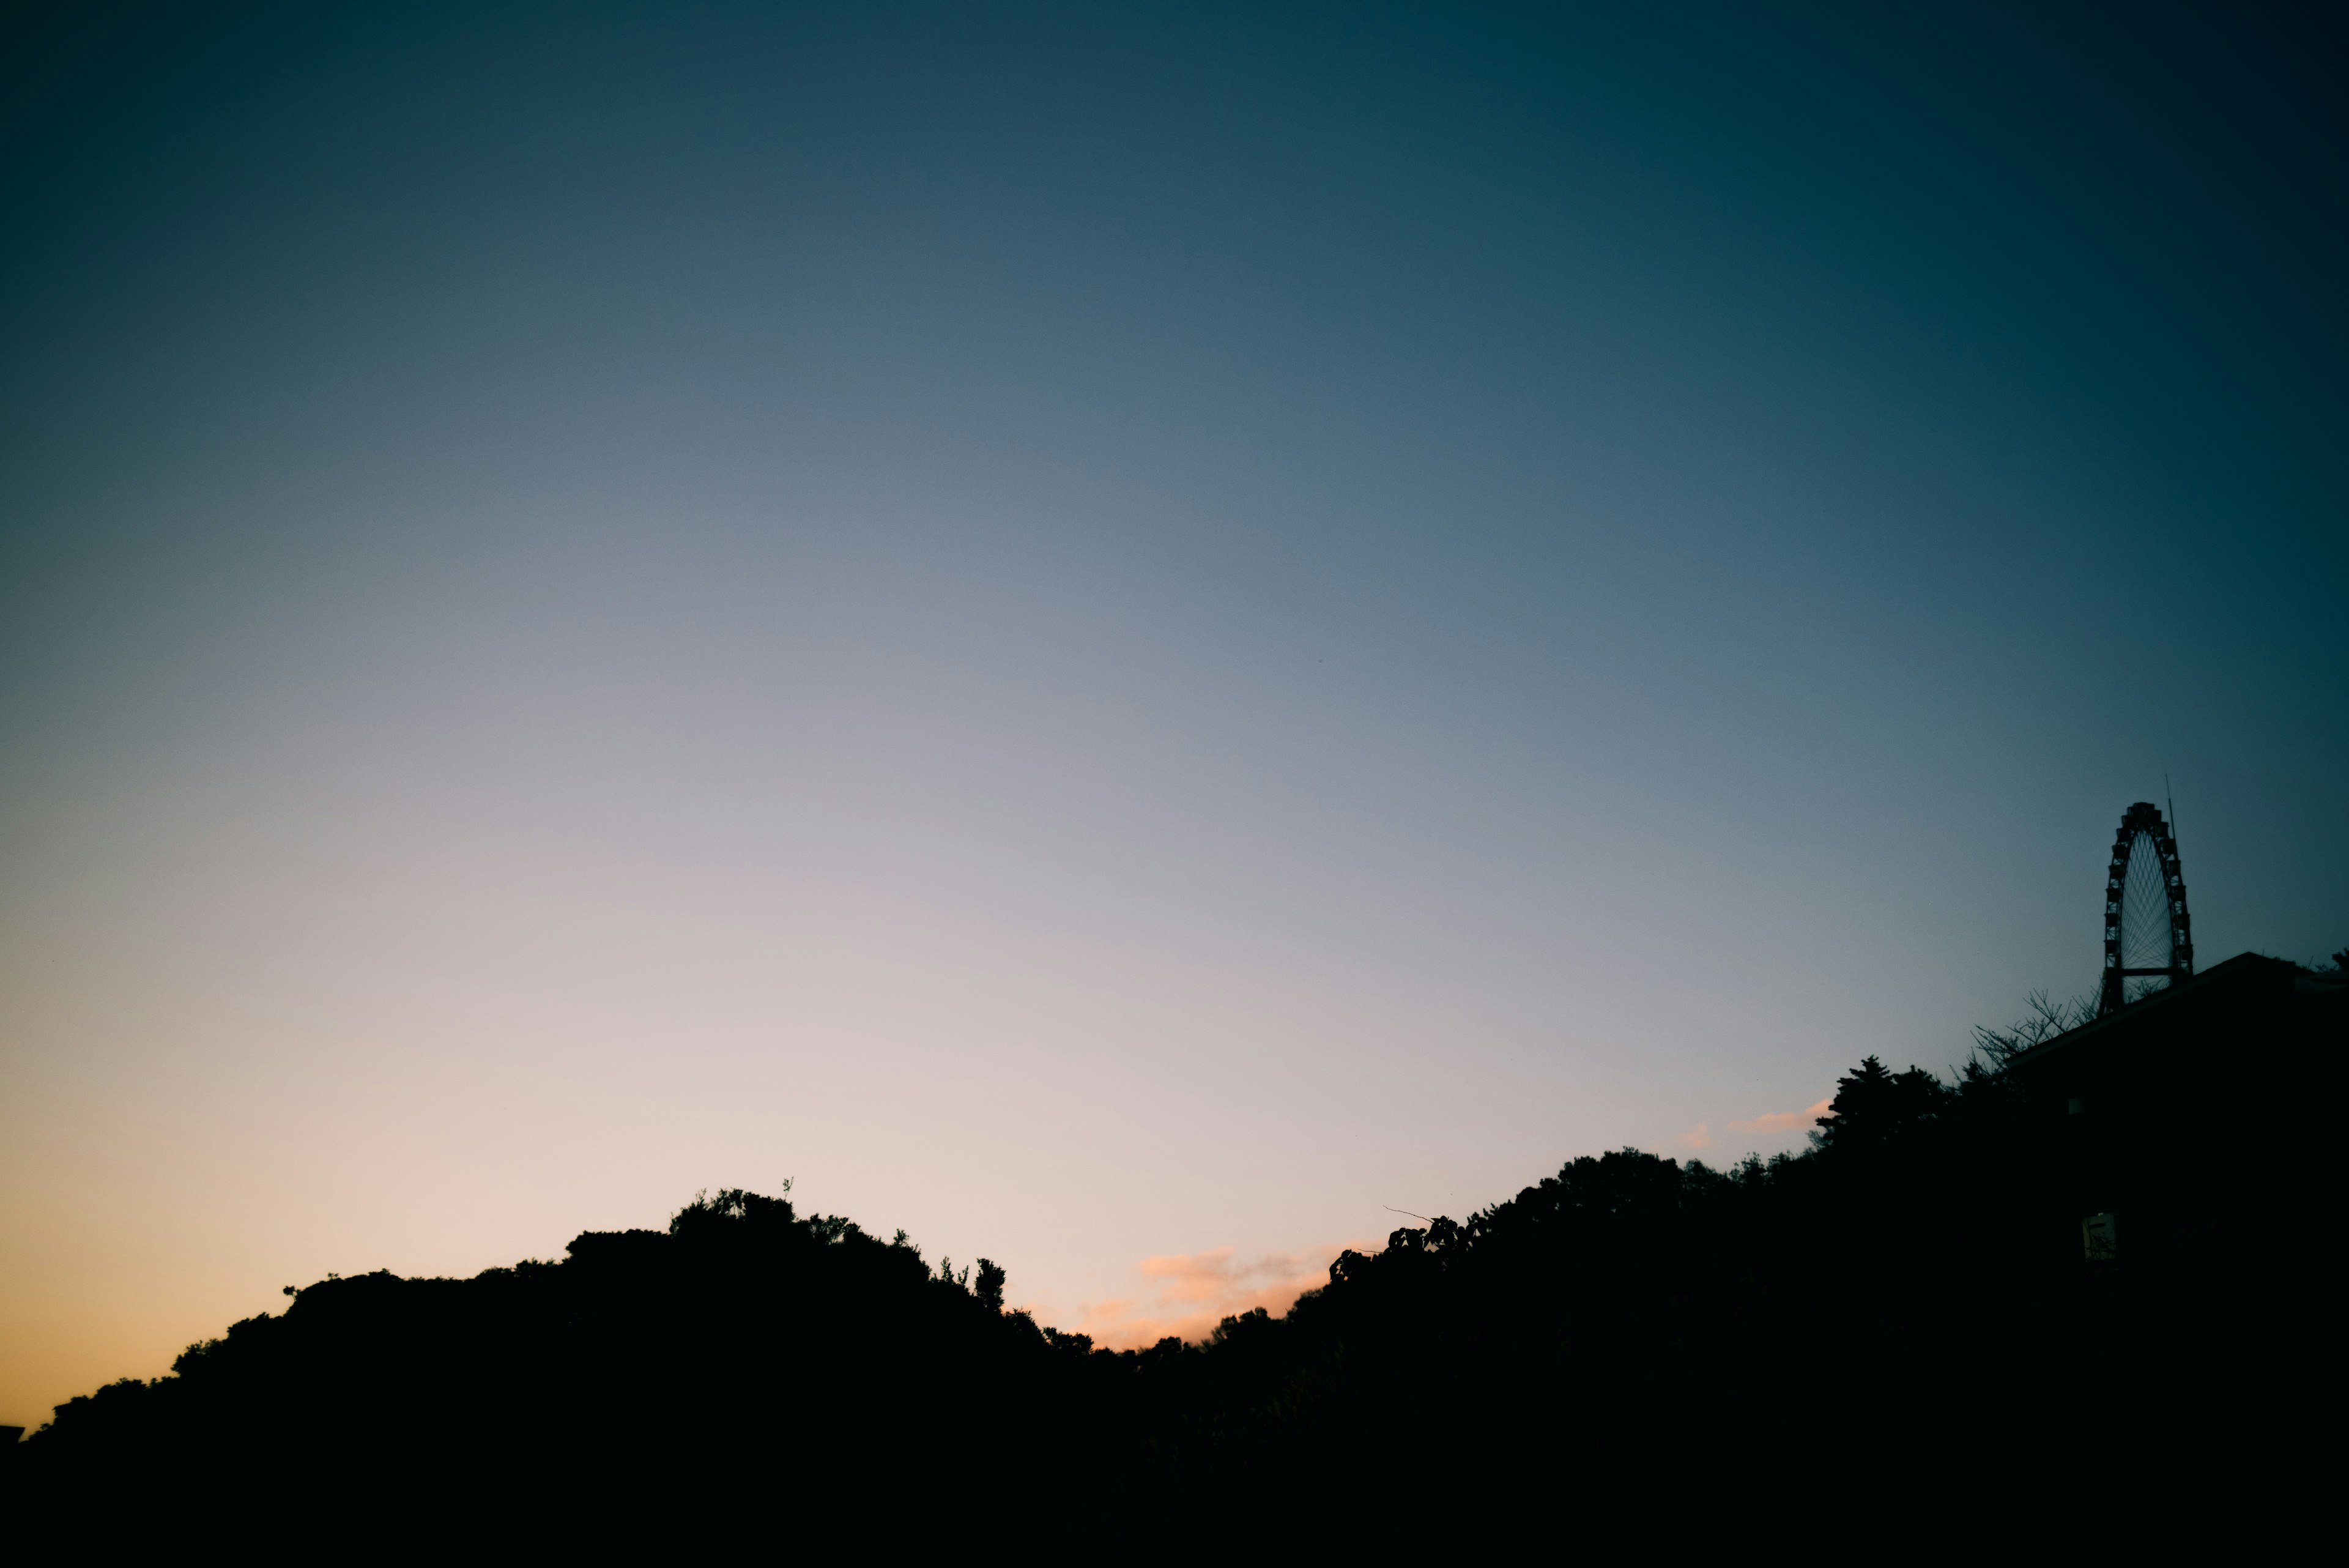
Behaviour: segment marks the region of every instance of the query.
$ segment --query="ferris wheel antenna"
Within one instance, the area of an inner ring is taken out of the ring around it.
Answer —
[[[2176,837],[2177,825],[2169,776],[2165,770],[2165,804],[2168,813],[2168,821],[2170,834],[2174,842]]]

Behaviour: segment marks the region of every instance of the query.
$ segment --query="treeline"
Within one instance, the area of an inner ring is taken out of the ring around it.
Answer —
[[[1718,1169],[1628,1149],[1583,1159],[1469,1219],[1395,1231],[1376,1254],[1346,1253],[1288,1314],[1228,1317],[1206,1342],[1114,1354],[1004,1309],[1000,1268],[930,1266],[909,1242],[743,1190],[696,1198],[663,1231],[581,1234],[562,1261],[493,1270],[469,1280],[334,1277],[184,1353],[168,1378],[119,1383],[60,1407],[11,1467],[36,1507],[69,1511],[146,1506],[227,1520],[273,1509],[421,1528],[420,1521],[658,1519],[670,1511],[988,1501],[992,1509],[1161,1504],[1186,1496],[1377,1500],[1381,1487],[1516,1484],[1602,1495],[1700,1471],[1717,1480],[1741,1426],[1770,1438],[1737,1467],[1750,1479],[1890,1447],[1946,1454],[1997,1429],[2049,1432],[2110,1417],[2113,1401],[2079,1399],[2081,1334],[2110,1345],[2127,1305],[2081,1257],[2076,1219],[2054,1205],[2029,1117],[1990,1060],[1949,1082],[1868,1060],[1844,1077],[1808,1153]]]

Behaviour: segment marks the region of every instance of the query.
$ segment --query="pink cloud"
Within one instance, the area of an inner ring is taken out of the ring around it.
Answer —
[[[1710,1130],[1710,1124],[1705,1122],[1678,1136],[1673,1141],[1680,1146],[1692,1149],[1702,1149],[1711,1147],[1714,1141]]]
[[[1170,1335],[1194,1342],[1206,1337],[1223,1318],[1261,1307],[1276,1315],[1285,1313],[1304,1292],[1326,1283],[1328,1265],[1343,1248],[1334,1246],[1297,1252],[1271,1253],[1243,1261],[1229,1247],[1195,1254],[1161,1255],[1143,1259],[1136,1267],[1143,1286],[1138,1295],[1083,1303],[1077,1331],[1092,1335],[1097,1345],[1112,1349],[1142,1348]],[[1359,1250],[1374,1250],[1376,1243],[1354,1242]]]
[[[1822,1100],[1802,1111],[1767,1113],[1746,1121],[1733,1121],[1727,1124],[1731,1130],[1748,1133],[1780,1132],[1806,1129],[1815,1125],[1820,1118],[1832,1115],[1830,1098]]]

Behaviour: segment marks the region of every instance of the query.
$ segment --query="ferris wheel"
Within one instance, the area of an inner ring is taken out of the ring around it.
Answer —
[[[2104,964],[2098,1013],[2108,1014],[2143,995],[2188,978],[2193,973],[2190,919],[2177,845],[2160,810],[2152,803],[2139,802],[2127,809],[2116,835],[2109,867],[2105,912]]]

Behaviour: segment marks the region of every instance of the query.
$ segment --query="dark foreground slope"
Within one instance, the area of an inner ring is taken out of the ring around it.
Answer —
[[[1840,1485],[1873,1469],[1941,1487],[2004,1466],[2008,1488],[2075,1489],[2124,1456],[2194,1443],[2205,1404],[2226,1394],[2225,1358],[2203,1355],[2242,1283],[2146,1279],[2082,1261],[2077,1220],[2047,1201],[2051,1180],[2008,1087],[1979,1072],[1954,1087],[1868,1063],[1846,1078],[1813,1153],[1722,1172],[1628,1150],[1584,1159],[1468,1220],[1397,1231],[1376,1256],[1348,1253],[1285,1318],[1228,1318],[1206,1345],[1112,1355],[1001,1309],[1002,1273],[982,1262],[977,1286],[838,1218],[800,1218],[788,1201],[734,1191],[695,1201],[666,1231],[581,1235],[563,1261],[492,1271],[471,1280],[330,1279],[182,1355],[172,1376],[73,1400],[16,1456],[14,1483],[33,1509],[86,1524],[140,1515],[237,1532],[295,1515],[375,1532],[515,1524],[597,1532],[824,1508],[1063,1519],[1084,1510],[1268,1507],[1377,1513],[1399,1487],[1482,1499],[1477,1507],[1692,1510]]]
[[[1004,1443],[1034,1443],[1047,1417],[1062,1412],[1076,1357],[1059,1353],[1029,1319],[999,1311],[1001,1275],[983,1264],[979,1290],[930,1270],[910,1245],[880,1241],[841,1218],[800,1218],[786,1199],[728,1191],[682,1210],[667,1231],[581,1234],[560,1262],[528,1262],[460,1281],[375,1274],[331,1279],[298,1292],[284,1313],[248,1320],[181,1355],[170,1378],[118,1384],[67,1405],[26,1447],[26,1469],[50,1487],[111,1490],[124,1477],[212,1508],[297,1500],[305,1508],[471,1512],[509,1506],[605,1509],[626,1498],[689,1495],[728,1470],[791,1474],[804,1485],[840,1486],[862,1475],[977,1474],[995,1469]]]

